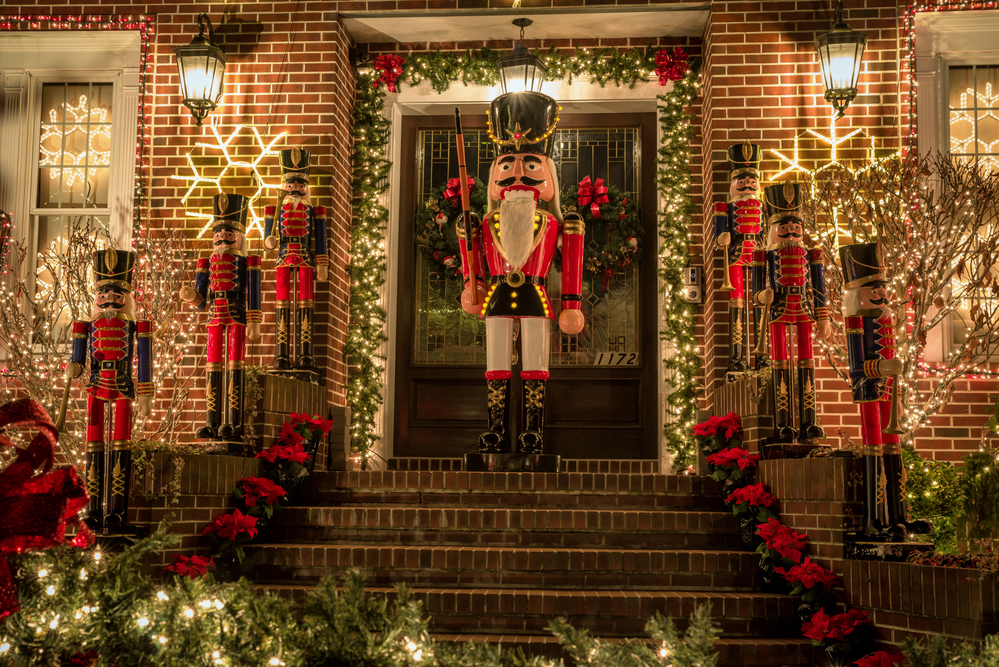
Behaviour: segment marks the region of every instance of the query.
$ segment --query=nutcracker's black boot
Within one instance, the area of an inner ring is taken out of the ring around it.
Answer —
[[[797,434],[793,426],[791,405],[792,391],[791,375],[787,360],[776,360],[772,369],[775,420],[773,443],[790,443],[795,441]]]
[[[765,309],[761,307],[753,308],[754,315],[753,328],[756,338],[754,343],[758,348],[761,338],[765,338],[769,335],[763,326],[765,314]],[[757,371],[768,367],[771,365],[768,346],[763,346],[759,353],[754,355],[754,366]]]
[[[807,442],[824,438],[825,434],[822,428],[817,424],[815,382],[813,360],[802,360],[799,364],[809,364],[808,368],[800,365],[797,370],[797,380],[798,404],[800,417],[799,421],[798,442]]]
[[[901,541],[903,534],[902,526],[891,526],[887,530],[883,528],[878,518],[878,495],[881,478],[880,456],[872,455],[863,455],[863,478],[864,512],[862,532],[861,537],[866,540],[879,541]]]
[[[510,379],[487,380],[488,404],[488,430],[480,435],[478,441],[479,452],[483,454],[494,453],[506,453],[510,450],[507,438],[507,420],[508,412]]]
[[[744,316],[745,311],[743,299],[730,301],[729,308],[729,358],[727,372],[734,373],[743,373],[749,370],[749,366],[746,360],[746,349],[748,341],[748,331]]]
[[[904,479],[903,463],[901,454],[885,454],[883,458],[887,482],[886,497],[890,525],[903,525],[908,533],[921,534],[927,534],[933,531],[932,523],[927,520],[921,520],[909,521],[907,514],[906,493]]]
[[[290,315],[290,308],[283,306],[276,309],[276,349],[273,370],[284,371],[291,369],[291,365],[289,357]]]
[[[113,532],[126,532],[127,520],[128,502],[130,490],[131,466],[131,459],[130,442],[126,440],[116,440],[112,442],[110,468],[110,490],[107,513],[104,519],[105,530]]]
[[[219,436],[228,441],[237,441],[242,439],[244,431],[242,420],[243,408],[243,396],[245,372],[241,362],[229,362],[239,364],[237,367],[230,367],[227,390],[226,411],[226,421],[219,429]]]
[[[319,369],[316,365],[314,355],[313,337],[314,329],[314,307],[298,307],[297,312],[297,333],[300,345],[296,368],[305,371],[319,376]]]
[[[546,380],[531,379],[524,381],[524,402],[525,430],[519,435],[519,453],[530,455],[539,455],[543,453],[543,431],[545,394]]]
[[[220,368],[221,364],[212,364],[212,366],[219,366],[219,368],[212,368],[207,371],[206,386],[206,425],[197,430],[196,437],[200,439],[216,439],[219,435],[218,430],[221,422],[224,408],[223,404],[225,397],[222,387],[223,372]]]
[[[87,515],[84,520],[91,529],[97,531],[102,528],[104,519],[104,510],[103,506],[105,481],[104,477],[105,465],[105,446],[103,442],[88,442],[86,446],[85,461],[86,470],[85,474],[87,490],[90,498]]]

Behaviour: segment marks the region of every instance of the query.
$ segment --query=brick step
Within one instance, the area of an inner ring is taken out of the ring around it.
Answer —
[[[411,587],[409,591],[412,597],[421,602],[424,610],[431,618],[429,629],[433,632],[461,632],[530,635],[550,635],[547,628],[553,618],[564,617],[577,628],[584,628],[601,637],[619,637],[642,636],[647,620],[657,613],[673,617],[679,629],[684,631],[695,606],[710,604],[713,618],[726,637],[784,633],[794,609],[794,600],[788,596],[762,593],[741,593],[653,591],[580,591],[529,589],[497,589],[483,588],[461,589]],[[266,585],[265,589],[289,599],[295,606],[303,605],[312,588],[301,586],[276,586]],[[369,587],[367,593],[395,599],[397,595],[395,588]]]
[[[703,548],[739,549],[738,523],[732,514],[723,512],[563,509],[448,508],[348,506],[344,507],[290,507],[281,512],[270,534],[270,541],[280,542],[319,543],[335,541],[472,545],[547,546],[632,548]]]
[[[314,473],[303,493],[302,505],[375,503],[414,506],[542,506],[600,508],[639,508],[721,510],[724,506],[721,499],[721,485],[706,477],[615,473],[507,473],[432,471],[355,471]]]
[[[399,582],[423,586],[497,587],[563,589],[592,589],[749,591],[753,586],[759,555],[747,552],[630,549],[528,548],[462,546],[341,544],[325,545],[303,544],[264,545],[248,547],[252,551],[264,550],[267,566],[257,571],[266,573],[267,583],[296,583],[313,582],[330,575],[343,576],[349,569],[360,569],[372,585],[393,585]]]
[[[596,459],[563,459],[560,468],[562,472],[615,473],[637,473],[650,474],[659,472],[659,462],[655,460],[618,460]],[[402,471],[461,471],[463,467],[463,458],[433,458],[397,457],[389,460],[387,465],[389,470]]]

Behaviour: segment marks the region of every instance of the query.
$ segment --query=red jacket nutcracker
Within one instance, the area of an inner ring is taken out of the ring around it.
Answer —
[[[772,354],[775,421],[773,443],[805,442],[824,437],[824,432],[817,423],[813,344],[812,339],[813,323],[818,323],[818,335],[823,338],[828,335],[829,313],[826,303],[825,267],[821,262],[821,249],[807,250],[803,243],[802,211],[803,203],[800,186],[795,183],[786,182],[765,187],[765,198],[769,229],[769,244],[765,252],[756,250],[754,261],[754,289],[757,303],[768,306],[763,321],[768,322]],[[787,327],[793,327],[796,336],[797,372],[793,378],[791,371],[791,343]],[[794,405],[798,408],[798,430],[793,427]]]
[[[488,407],[488,430],[479,437],[479,452],[487,454],[509,452],[506,429],[512,362],[512,336],[514,319],[520,319],[523,361],[525,431],[519,435],[519,453],[531,455],[543,454],[544,403],[551,343],[550,323],[555,310],[549,299],[546,282],[560,238],[563,256],[560,327],[565,334],[578,334],[585,325],[581,309],[584,224],[575,212],[562,219],[558,198],[558,180],[550,157],[560,108],[554,99],[540,93],[522,92],[502,95],[492,102],[489,114],[489,133],[498,155],[490,167],[489,186],[490,209],[482,223],[476,220],[470,251],[461,222],[458,226],[463,262],[462,267],[465,283],[472,282],[470,253],[484,253],[491,278],[487,291],[484,276],[474,276],[474,287],[479,293],[478,305],[471,304],[473,285],[467,285],[461,300],[466,311],[486,319]]]
[[[240,441],[243,434],[245,363],[245,339],[259,339],[261,317],[260,294],[260,257],[244,255],[243,248],[248,198],[241,195],[222,193],[213,197],[213,251],[210,257],[198,259],[194,288],[187,286],[181,289],[180,298],[201,310],[209,308],[207,359],[206,404],[206,424],[197,431],[197,438]],[[223,360],[227,363],[228,376],[223,383]]]
[[[91,498],[87,522],[93,529],[126,530],[131,458],[132,401],[138,397],[137,409],[140,415],[148,415],[154,390],[152,380],[152,343],[153,325],[148,321],[134,321],[133,304],[131,295],[135,253],[109,249],[94,254],[96,290],[92,320],[73,322],[71,361],[66,370],[67,378],[80,377],[88,355],[90,362],[90,375],[87,383],[86,472],[87,485]],[[109,454],[105,436],[105,404],[111,404],[111,440]],[[136,347],[138,359],[138,382],[133,384],[132,363]]]
[[[275,229],[275,206],[265,206],[265,247],[270,250],[279,247],[276,268],[276,295],[277,301],[275,370],[306,374],[306,379],[318,379],[319,370],[315,363],[313,339],[314,327],[314,282],[327,280],[329,259],[327,249],[325,207],[311,205],[309,191],[310,152],[296,148],[281,150],[282,188],[288,193],[283,200]],[[298,277],[298,294],[295,333],[298,345],[297,359],[293,369],[290,357],[291,321],[291,277],[296,270]]]
[[[749,347],[749,330],[744,287],[746,270],[751,267],[754,252],[765,249],[761,233],[763,204],[759,198],[759,165],[761,158],[760,146],[747,142],[728,147],[730,174],[729,203],[716,203],[714,209],[714,225],[716,242],[725,254],[727,272],[725,289],[729,286],[729,359],[727,371],[735,373],[748,371],[747,354]],[[757,313],[757,322],[762,315],[761,308]]]
[[[894,379],[902,372],[902,363],[896,358],[894,328],[888,300],[887,282],[877,242],[840,246],[840,255],[844,282],[843,303],[853,401],[860,406],[863,451],[864,503],[863,540],[904,540],[906,533],[929,533],[933,527],[926,521],[910,521],[907,517],[903,465],[898,435],[881,430],[888,426],[894,389]],[[886,487],[884,495],[885,507],[880,507],[879,498],[882,486]]]

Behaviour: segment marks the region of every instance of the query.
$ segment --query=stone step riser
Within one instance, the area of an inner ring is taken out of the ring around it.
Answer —
[[[486,508],[533,507],[540,508],[607,510],[724,511],[725,507],[718,495],[710,496],[659,495],[651,493],[618,494],[612,493],[579,494],[567,492],[561,493],[549,493],[520,492],[500,493],[488,491],[444,492],[395,490],[349,489],[326,490],[314,489],[304,492],[299,502],[308,505],[378,505],[433,508],[451,507]]]
[[[659,472],[659,461],[650,460],[563,459],[559,472],[604,473],[655,474]],[[401,457],[388,460],[387,470],[396,471],[463,471],[463,460],[459,458],[438,458],[434,459]]]
[[[673,531],[668,533],[644,533],[605,531],[584,532],[552,531],[547,532],[510,530],[486,532],[482,529],[475,531],[454,531],[425,529],[343,528],[339,527],[294,526],[290,527],[275,527],[270,534],[270,541],[304,543],[322,545],[340,542],[412,545],[542,547],[633,549],[637,548],[688,549],[710,549],[731,550],[739,547],[739,537],[727,533],[708,534]]]

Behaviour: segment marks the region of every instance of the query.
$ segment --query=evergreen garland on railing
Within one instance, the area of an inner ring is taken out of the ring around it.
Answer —
[[[388,54],[377,57],[373,74],[358,75],[354,115],[353,196],[354,208],[351,227],[350,312],[347,347],[350,376],[347,396],[352,409],[351,438],[353,450],[364,459],[376,441],[374,417],[382,401],[382,363],[376,354],[384,339],[385,312],[379,299],[385,269],[384,226],[388,213],[377,201],[388,185],[384,181],[390,164],[385,158],[389,127],[381,113],[386,89],[394,92],[399,81],[417,85],[427,79],[436,92],[444,92],[454,85],[497,85],[499,52],[485,49],[476,52],[454,53],[433,52],[404,57]],[[658,74],[662,84],[668,78],[673,81],[673,90],[659,97],[664,144],[659,149],[657,183],[665,207],[659,214],[661,276],[665,286],[662,338],[671,342],[677,353],[665,361],[671,390],[667,398],[670,420],[665,433],[676,471],[684,471],[694,461],[694,450],[690,434],[696,409],[699,360],[693,333],[693,306],[682,300],[683,269],[689,261],[689,220],[694,207],[690,199],[690,143],[694,135],[689,108],[697,96],[698,80],[696,64],[683,77],[669,75],[669,66],[686,68],[686,56],[678,49],[671,53],[651,48],[626,50],[577,48],[570,54],[557,52],[554,48],[540,55],[548,66],[547,79],[568,81],[585,76],[602,86],[609,83],[631,87]]]

